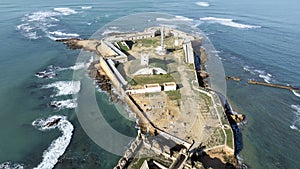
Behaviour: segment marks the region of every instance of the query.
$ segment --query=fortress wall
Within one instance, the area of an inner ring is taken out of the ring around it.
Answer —
[[[115,66],[113,61],[110,59],[108,59],[107,62],[113,71],[115,75],[118,79],[123,85],[127,85],[128,82],[127,82],[119,72]]]
[[[104,41],[101,41],[101,45],[99,45],[98,49],[98,53],[99,51],[101,55],[107,57],[114,57],[118,55],[115,51],[110,48]]]
[[[119,91],[121,86],[122,86],[120,82],[118,80],[115,75],[110,68],[105,60],[101,57],[100,58],[100,65],[103,70],[106,74],[107,76],[110,80],[113,85],[114,85]]]

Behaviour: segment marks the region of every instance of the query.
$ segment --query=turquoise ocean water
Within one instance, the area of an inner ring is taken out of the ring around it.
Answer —
[[[80,51],[70,50],[60,43],[54,42],[55,38],[75,37],[84,38],[89,38],[93,33],[106,24],[120,17],[140,12],[163,12],[175,15],[182,19],[192,23],[204,32],[210,39],[214,45],[223,63],[226,74],[240,77],[242,81],[238,83],[229,80],[227,84],[227,97],[235,110],[246,115],[248,122],[242,129],[244,146],[241,155],[247,164],[252,168],[280,168],[294,169],[299,168],[300,148],[300,94],[291,91],[248,85],[246,80],[253,79],[268,82],[300,86],[300,28],[300,3],[295,0],[285,1],[236,1],[232,0],[224,1],[209,0],[204,2],[188,0],[176,2],[168,0],[162,2],[157,0],[126,1],[95,1],[89,0],[83,1],[77,0],[71,1],[40,1],[2,0],[0,4],[1,11],[0,20],[0,69],[0,168],[6,166],[17,167],[19,163],[25,168],[33,168],[39,165],[47,152],[55,158],[55,154],[63,153],[63,160],[57,163],[49,160],[47,164],[54,163],[56,168],[112,168],[120,158],[100,148],[88,138],[80,126],[75,114],[76,101],[69,95],[77,92],[78,84],[72,81],[73,70],[81,69],[86,63],[74,65]],[[131,136],[136,135],[135,124],[119,115],[120,108],[110,103],[106,94],[97,92],[97,100],[105,117],[116,130]],[[46,119],[54,115],[66,117],[60,122],[66,125],[50,130],[43,130],[38,124],[42,120],[36,121],[35,126],[31,123],[38,119]],[[56,77],[43,79],[35,76],[36,72],[44,71],[57,73]],[[54,108],[49,105],[54,101],[61,102],[61,108]],[[56,144],[50,144],[60,137],[60,142]],[[71,87],[75,87],[75,90],[67,91]],[[52,153],[52,150],[62,150],[57,152]]]

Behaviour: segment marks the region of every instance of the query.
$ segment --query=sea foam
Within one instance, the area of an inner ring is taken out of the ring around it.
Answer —
[[[65,16],[78,13],[74,10],[69,8],[54,8],[53,10],[47,11],[39,11],[31,13],[24,15],[24,16],[21,20],[22,23],[16,26],[16,30],[21,31],[22,35],[30,39],[38,39],[43,37],[47,37],[53,40],[55,40],[59,38],[67,38],[76,36],[76,38],[78,34],[63,33],[63,32],[54,31],[52,30],[59,26],[59,16],[65,15]],[[50,35],[54,33],[60,37],[55,37],[54,35]],[[65,34],[70,36],[61,36]]]
[[[290,126],[291,129],[296,130],[300,132],[300,105],[291,105],[291,108],[295,110],[293,111],[295,118],[294,116],[294,120],[293,120],[291,125]]]
[[[245,65],[247,66],[243,66],[243,69],[247,72],[251,73],[253,75],[258,75],[259,78],[263,79],[266,83],[270,83],[274,78],[272,74],[269,73],[264,70],[256,69],[253,67],[249,66]]]
[[[86,9],[91,9],[93,7],[91,6],[82,6],[81,9],[88,10]]]
[[[72,109],[77,107],[77,99],[75,98],[76,99],[72,99],[57,101],[52,101],[50,104],[50,105],[59,109],[68,108],[68,109]]]
[[[207,7],[211,5],[207,2],[199,1],[201,2],[196,2],[196,5],[204,7]]]
[[[57,90],[57,94],[55,96],[69,95],[76,94],[80,91],[80,81],[60,81],[56,82],[43,86],[43,88],[56,88]]]
[[[54,32],[49,32],[49,34],[58,36],[71,37],[76,37],[81,36],[79,34],[71,33],[66,33],[59,31],[52,31]]]
[[[53,8],[53,10],[59,12],[64,15],[78,14],[77,13],[75,10],[68,8],[63,7],[61,8]]]
[[[55,115],[45,120],[43,119],[38,119],[33,122],[32,125],[36,127],[40,130],[43,131],[57,128],[62,132],[62,136],[59,137],[51,143],[47,150],[46,149],[43,153],[43,157],[42,162],[34,169],[52,169],[58,161],[59,157],[64,153],[70,142],[72,137],[73,131],[74,130],[73,125],[69,122],[65,116],[64,116]]]
[[[226,26],[237,28],[244,29],[261,28],[261,26],[250,25],[238,23],[236,22],[232,19],[221,18],[209,17],[204,17],[199,19],[202,21],[204,21],[210,23],[216,23]]]
[[[5,162],[0,164],[0,169],[24,169],[24,168],[23,164],[13,164],[10,162]]]
[[[156,18],[157,21],[171,22],[178,21],[193,21],[193,19],[182,16],[176,16],[173,18]]]
[[[295,96],[300,97],[300,94],[293,90],[292,91]]]

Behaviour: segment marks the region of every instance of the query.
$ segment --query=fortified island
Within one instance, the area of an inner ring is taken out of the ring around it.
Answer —
[[[60,40],[73,49],[82,49],[95,52],[99,58],[90,65],[89,70],[90,75],[96,80],[101,89],[110,92],[113,87],[122,97],[125,103],[129,105],[138,120],[139,131],[137,137],[130,145],[114,169],[132,168],[137,169],[168,169],[214,168],[240,168],[236,157],[241,148],[238,142],[240,134],[237,124],[243,122],[245,117],[233,111],[224,96],[209,88],[206,80],[209,76],[209,72],[206,72],[206,64],[207,58],[205,49],[202,45],[202,38],[165,26],[159,27],[149,27],[142,32],[124,33],[112,33],[99,40],[66,39]]]

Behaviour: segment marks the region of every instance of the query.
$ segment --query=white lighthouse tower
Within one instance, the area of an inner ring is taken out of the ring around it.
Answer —
[[[158,46],[157,49],[157,54],[161,55],[165,55],[167,52],[164,45],[164,39],[165,35],[164,34],[165,28],[163,25],[161,28],[161,46]]]

